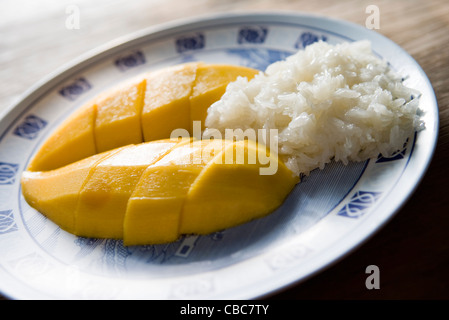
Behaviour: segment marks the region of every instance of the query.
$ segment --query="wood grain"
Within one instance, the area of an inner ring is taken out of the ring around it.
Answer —
[[[439,103],[440,127],[438,145],[429,170],[413,196],[393,219],[381,230],[363,245],[334,265],[302,283],[286,288],[266,298],[271,299],[449,299],[449,242],[448,238],[449,222],[449,198],[447,192],[449,149],[449,2],[445,0],[411,0],[382,1],[348,0],[344,1],[232,0],[209,0],[189,1],[161,0],[124,2],[124,0],[101,1],[2,0],[0,6],[0,115],[24,94],[27,89],[51,72],[84,53],[117,38],[146,28],[175,20],[227,12],[288,10],[322,15],[343,19],[364,25],[367,17],[365,10],[368,5],[377,5],[380,10],[380,27],[377,31],[396,42],[412,55],[425,71],[433,86]],[[371,264],[379,265],[381,273],[381,289],[368,291],[365,286],[365,268]],[[76,4],[80,10],[80,29],[70,30],[64,25],[67,15],[65,10],[69,4]]]

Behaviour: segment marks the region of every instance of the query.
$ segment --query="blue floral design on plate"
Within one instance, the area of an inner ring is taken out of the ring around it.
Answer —
[[[377,201],[381,197],[381,192],[362,191],[358,191],[353,195],[351,199],[338,213],[338,215],[350,218],[358,218],[364,215]]]
[[[0,211],[0,234],[3,234],[18,230],[17,224],[16,224],[14,219],[12,210],[6,210],[4,211]]]
[[[37,137],[39,132],[47,125],[47,121],[44,120],[34,115],[29,115],[25,117],[25,118],[15,129],[13,133],[18,136],[31,140],[36,138]]]
[[[85,78],[81,77],[73,81],[73,82],[59,90],[59,94],[68,99],[73,101],[75,100],[81,95],[92,88],[92,85]]]
[[[242,44],[246,43],[259,44],[264,43],[266,39],[268,32],[268,28],[261,26],[249,26],[247,27],[243,27],[239,30],[238,35],[237,43]]]
[[[130,53],[130,54],[119,57],[114,61],[115,66],[121,71],[125,71],[132,68],[145,64],[146,62],[145,56],[142,51],[138,50],[137,51]]]
[[[0,185],[6,185],[13,184],[15,181],[15,177],[18,171],[19,165],[17,164],[2,162],[0,162]]]
[[[183,53],[185,52],[203,49],[205,46],[205,37],[203,33],[199,32],[194,34],[180,37],[175,40],[176,51],[179,53]]]

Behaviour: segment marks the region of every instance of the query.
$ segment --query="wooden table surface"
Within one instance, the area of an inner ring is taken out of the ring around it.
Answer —
[[[378,32],[390,38],[411,54],[426,72],[435,90],[439,106],[440,123],[439,140],[433,160],[425,177],[412,197],[387,225],[360,247],[342,260],[306,281],[292,286],[267,298],[272,299],[449,299],[449,198],[447,191],[449,148],[449,0],[398,0],[394,1],[362,0],[330,1],[290,0],[242,0],[238,1],[212,0],[187,1],[173,0],[128,1],[120,0],[89,1],[85,0],[58,1],[46,0],[1,0],[0,7],[0,114],[21,97],[28,88],[54,70],[85,52],[129,33],[170,21],[218,13],[257,11],[287,10],[317,14],[343,19],[365,26],[367,18],[366,8],[370,5],[376,5],[379,9],[380,22]],[[368,290],[365,285],[366,267],[374,264],[380,268],[380,289]],[[75,4],[80,11],[80,29],[66,28],[67,6]]]

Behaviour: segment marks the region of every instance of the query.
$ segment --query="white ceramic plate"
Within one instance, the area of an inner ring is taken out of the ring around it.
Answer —
[[[301,281],[330,265],[358,246],[388,221],[412,193],[425,172],[433,154],[438,130],[438,117],[436,100],[430,83],[418,64],[402,49],[386,38],[361,26],[328,18],[283,12],[275,14],[246,14],[217,16],[170,25],[144,32],[90,55],[53,74],[28,92],[25,98],[11,109],[0,122],[0,289],[4,295],[18,299],[247,299],[263,297],[293,283]],[[374,51],[389,61],[393,67],[407,78],[406,84],[422,92],[420,103],[427,126],[392,158],[380,158],[346,166],[332,163],[322,171],[314,172],[295,188],[281,208],[268,217],[208,236],[189,236],[167,245],[124,247],[121,241],[80,238],[67,233],[28,206],[21,195],[20,176],[30,158],[54,128],[84,102],[111,85],[144,71],[187,61],[198,60],[246,65],[264,70],[267,65],[285,57],[319,39],[333,43],[365,39],[371,40]]]

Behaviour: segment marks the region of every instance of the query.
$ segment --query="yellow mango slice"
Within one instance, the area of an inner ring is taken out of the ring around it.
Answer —
[[[241,224],[266,215],[270,213],[280,206],[291,189],[299,182],[299,178],[292,173],[278,158],[277,155],[271,154],[264,146],[251,141],[238,141],[226,147],[224,151],[213,159],[202,171],[190,188],[185,201],[181,215],[180,233],[206,234]],[[269,174],[261,174],[260,168],[264,167],[260,160],[262,154],[269,157],[267,163],[276,164],[276,170]]]
[[[144,170],[150,165],[156,162],[178,144],[178,141],[164,140],[125,147],[120,151],[97,164],[81,191],[78,204],[76,208],[75,217],[76,225],[75,230],[75,234],[86,237],[95,237],[121,239],[123,236],[123,222],[129,197],[130,197]]]
[[[187,139],[172,141],[167,139],[123,147],[90,157],[61,168],[46,172],[24,172],[22,179],[23,194],[28,203],[66,230],[79,236],[99,238],[123,239],[125,245],[154,244],[174,241],[182,234],[206,234],[241,224],[266,215],[276,209],[299,180],[275,155],[269,154],[268,159],[276,164],[276,170],[267,175],[261,174],[261,169],[267,161],[261,161],[259,154],[267,150],[255,142],[216,140],[191,141]]]
[[[150,141],[169,138],[171,133],[175,129],[190,130],[190,107],[189,100],[196,76],[197,69],[200,63],[187,63],[185,64],[177,65],[149,73],[146,77],[147,86],[142,114],[142,124],[144,139],[146,141]]]
[[[212,104],[220,99],[225,92],[227,85],[231,82],[236,80],[239,76],[248,78],[248,81],[255,76],[259,71],[254,69],[240,66],[221,64],[205,64],[198,66],[195,83],[190,99],[190,132],[193,133],[193,121],[201,121],[201,130],[204,130],[204,123],[207,116],[207,110]]]
[[[192,184],[205,166],[217,153],[222,152],[223,144],[222,140],[210,141],[204,141],[200,140],[177,147],[156,163],[148,167],[142,175],[128,203],[124,224],[124,245],[131,245],[164,243],[175,241],[180,235],[180,216],[185,198]]]
[[[45,171],[55,169],[90,156],[96,154],[94,131],[96,112],[96,105],[93,103],[88,103],[78,110],[53,133],[45,142],[34,157],[28,166],[28,170],[35,171]]]
[[[23,172],[21,179],[22,192],[25,199],[28,203],[58,225],[63,229],[71,233],[75,233],[75,223],[74,210],[77,206],[79,198],[79,194],[88,178],[98,163],[112,154],[117,151],[112,151],[95,155],[58,169],[45,172],[37,172],[27,171]]]
[[[141,115],[146,83],[145,79],[134,81],[128,84],[123,84],[109,92],[106,92],[96,99],[97,113],[95,123],[95,133],[96,150],[98,153],[102,152],[130,144],[137,144],[143,142],[141,123]]]
[[[259,71],[245,67],[216,64],[208,64],[200,62],[193,62],[173,66],[140,75],[117,86],[95,98],[66,120],[49,138],[44,144],[33,159],[28,169],[32,171],[43,171],[52,170],[92,155],[126,145],[169,138],[174,129],[182,129],[193,136],[193,121],[201,121],[201,130],[203,129],[208,107],[222,96],[228,83],[240,76],[251,78]]]

